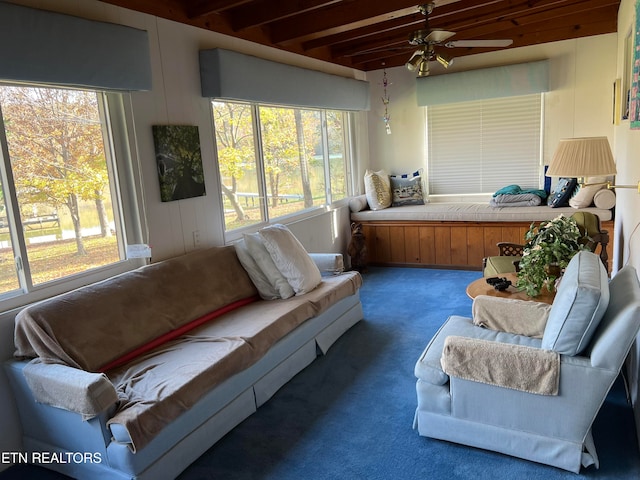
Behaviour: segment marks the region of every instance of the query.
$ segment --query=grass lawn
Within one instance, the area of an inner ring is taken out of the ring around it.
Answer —
[[[27,247],[32,278],[35,285],[84,271],[118,261],[119,255],[116,236],[104,237],[99,236],[83,237],[87,255],[81,256],[77,254],[76,239],[60,240],[29,245]],[[16,273],[13,252],[10,248],[0,249],[0,294],[19,288]]]

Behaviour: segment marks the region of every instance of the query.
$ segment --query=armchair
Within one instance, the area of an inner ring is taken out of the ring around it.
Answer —
[[[609,242],[609,238],[608,231],[601,228],[599,217],[593,213],[580,211],[571,215],[576,221],[583,236],[582,242],[591,251],[596,253],[599,247],[599,256],[607,272],[608,270],[608,259],[607,246]],[[482,270],[485,277],[493,277],[501,274],[519,271],[519,263],[522,257],[524,245],[510,242],[500,242],[496,244],[500,255],[487,257],[483,258],[483,266]]]
[[[640,327],[640,286],[635,268],[628,266],[619,271],[609,283],[600,257],[588,251],[580,251],[569,263],[550,309],[535,302],[480,296],[474,301],[473,318],[451,316],[431,340],[416,364],[417,402],[414,425],[420,435],[482,448],[557,467],[578,473],[583,466],[600,465],[591,431],[592,424],[621,368]],[[539,316],[537,332],[531,332],[531,316]]]

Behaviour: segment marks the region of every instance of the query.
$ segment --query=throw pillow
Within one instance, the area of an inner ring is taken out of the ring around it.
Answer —
[[[370,210],[380,210],[391,206],[392,201],[390,185],[390,180],[388,174],[383,170],[375,172],[367,170],[364,177],[365,189],[365,193]]]
[[[234,244],[234,245],[238,258],[243,267],[256,287],[261,298],[265,300],[269,300],[281,298],[279,292],[259,267],[251,255],[244,239]]]
[[[318,286],[322,280],[320,270],[299,241],[285,225],[276,224],[262,229],[259,233],[265,246],[278,270],[286,279],[296,295],[301,295],[309,292]]]
[[[590,185],[582,187],[579,185],[575,188],[574,194],[569,201],[569,205],[574,208],[585,208],[590,206],[593,202],[594,195],[600,190],[606,186],[606,177],[591,177],[586,180],[587,185],[588,184],[592,183],[596,185]]]
[[[349,205],[350,211],[354,213],[367,209],[368,205],[366,195],[359,195],[353,197],[349,199]]]
[[[541,344],[541,348],[572,356],[580,353],[586,348],[608,306],[610,296],[607,273],[598,255],[588,251],[580,251],[572,258],[563,275],[551,308]]]
[[[392,196],[392,206],[415,205],[424,205],[424,194],[422,178],[422,171],[421,169],[411,174],[395,175],[390,175],[390,181]]]
[[[284,276],[282,275],[272,259],[271,255],[266,248],[259,233],[245,234],[243,237],[248,250],[255,262],[277,292],[281,298],[285,299],[294,296],[295,292]]]
[[[616,203],[616,195],[613,190],[603,189],[594,194],[594,204],[597,208],[606,209],[610,209],[614,207]]]
[[[547,200],[549,206],[553,208],[567,206],[577,184],[577,178],[567,178],[561,177],[558,181],[556,185]]]

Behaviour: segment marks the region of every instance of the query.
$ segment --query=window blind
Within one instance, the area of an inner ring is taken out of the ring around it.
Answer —
[[[542,94],[428,106],[427,113],[428,147],[428,181],[430,194],[482,194],[493,193],[504,186],[514,184],[520,185],[523,189],[540,187],[541,151],[540,145]]]

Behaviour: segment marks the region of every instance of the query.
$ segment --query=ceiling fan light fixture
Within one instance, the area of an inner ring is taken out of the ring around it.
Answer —
[[[448,56],[444,55],[438,53],[437,55],[436,53],[436,60],[445,68],[449,68],[453,63],[454,59]]]
[[[411,57],[407,62],[405,65],[408,70],[413,72],[417,70],[422,60],[424,54],[424,50],[416,50]]]
[[[422,61],[419,66],[418,73],[418,77],[425,77],[429,75],[429,61],[427,58],[423,58]]]

